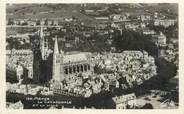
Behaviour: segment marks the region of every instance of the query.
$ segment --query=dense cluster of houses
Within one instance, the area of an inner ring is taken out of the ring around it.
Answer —
[[[111,82],[115,81],[115,85],[124,89],[128,88],[133,86],[134,83],[138,84],[138,85],[143,83],[144,81],[149,79],[157,74],[157,68],[155,64],[154,58],[151,56],[149,56],[147,52],[135,51],[124,51],[124,52],[119,54],[113,53],[102,55],[95,56],[93,59],[97,62],[98,68],[102,70],[102,72],[108,73],[109,72],[111,74],[101,74],[102,79],[103,79],[107,82]],[[121,78],[125,78],[126,82],[125,80],[126,83],[120,83],[116,81]]]
[[[16,71],[18,76],[21,75],[23,75],[23,68],[26,68],[28,70],[27,73],[28,77],[32,78],[33,76],[33,52],[30,50],[25,50],[27,49],[19,50],[13,49],[11,50],[6,50],[6,64],[7,70],[12,71]]]

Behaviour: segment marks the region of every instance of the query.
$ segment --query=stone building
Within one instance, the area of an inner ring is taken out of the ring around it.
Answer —
[[[157,45],[162,46],[166,45],[167,38],[166,37],[161,31],[160,34],[152,35],[152,37],[151,41],[153,42]]]
[[[89,74],[93,72],[93,69],[88,58],[88,55],[91,53],[79,52],[65,53],[61,50],[59,50],[58,46],[58,42],[56,37],[55,39],[53,55],[53,64],[52,79],[61,82],[59,81],[63,81],[65,79],[67,80],[72,75],[74,76],[80,73],[87,74]]]
[[[163,20],[159,19],[155,19],[157,20],[154,20],[154,25],[156,26],[158,26],[162,25],[160,26],[168,27],[173,25],[178,22],[177,21],[176,19],[167,19]]]
[[[28,49],[24,49],[20,50],[13,49],[11,50],[6,50],[6,69],[10,71],[16,71],[17,67],[17,65],[20,65],[27,70],[27,73],[26,73],[29,78],[33,78],[33,53],[32,51]]]
[[[53,51],[50,48],[49,50],[49,45],[50,45],[44,34],[42,26],[41,25],[40,34],[40,44],[38,49],[34,54],[35,58],[34,56],[35,63],[34,61],[34,81],[40,83],[45,83],[51,80],[59,81],[60,82],[64,80],[64,79],[68,80],[72,80],[72,76],[75,76],[81,73],[90,74],[93,70],[87,57],[90,53],[84,52],[86,53],[76,52],[64,53],[63,51],[59,49],[58,45],[58,41],[56,37],[55,39]]]
[[[118,96],[112,98],[115,104],[115,108],[117,109],[121,109],[134,108],[136,105],[136,97],[134,93],[129,94],[120,96],[116,97]]]

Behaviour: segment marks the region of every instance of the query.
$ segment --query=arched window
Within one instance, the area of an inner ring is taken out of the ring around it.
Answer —
[[[69,67],[69,73],[72,74],[72,67]]]
[[[65,68],[65,74],[68,74],[68,68]]]
[[[82,73],[84,69],[83,70],[83,65],[80,66],[81,68]]]
[[[87,65],[85,63],[84,67],[84,71],[87,71]]]
[[[73,72],[76,73],[76,66],[73,66]]]
[[[88,70],[90,70],[90,65],[88,63]]]
[[[79,72],[79,66],[77,64],[77,72]]]

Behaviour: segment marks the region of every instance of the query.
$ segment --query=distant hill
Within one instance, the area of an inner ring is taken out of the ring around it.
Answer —
[[[23,19],[30,18],[35,19],[35,18],[39,19],[46,18],[69,18],[74,17],[82,21],[87,23],[90,22],[94,22],[95,20],[88,16],[81,13],[80,12],[80,8],[81,8],[80,4],[29,4],[31,5],[25,4],[14,4],[12,5],[7,5],[7,19],[11,18],[18,19]]]
[[[150,10],[148,11],[155,12],[164,12],[162,11],[168,12],[169,9],[170,11],[170,13],[177,14],[178,14],[178,4],[174,3],[171,4],[167,3],[154,3],[150,4],[141,4],[146,8]]]
[[[68,17],[75,16],[75,17],[84,21],[94,21],[94,19],[81,13],[80,14],[81,7],[82,9],[82,4],[9,4],[11,5],[7,5],[7,10],[6,8],[7,14],[7,18],[49,18]],[[110,4],[102,4],[97,3],[95,4],[85,4],[85,9],[91,9],[96,10],[103,9],[108,7],[113,8],[118,8],[118,7],[122,8],[122,12],[135,12],[138,10],[139,10],[143,13],[146,11],[144,10],[151,12],[149,13],[160,12],[163,14],[172,15],[177,15],[178,13],[178,5],[176,4],[168,4],[164,3],[160,4],[156,3],[146,4],[137,3],[129,4],[114,4],[116,3]]]

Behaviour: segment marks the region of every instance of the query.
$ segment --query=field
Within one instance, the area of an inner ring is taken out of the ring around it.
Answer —
[[[82,9],[81,4],[14,4],[12,5],[7,5],[6,11],[7,13],[7,19],[10,18],[18,19],[35,18],[41,19],[42,18],[69,18],[73,16],[74,17],[80,20],[86,22],[84,21],[90,22],[94,22],[94,20],[93,18],[79,12]],[[118,7],[122,9],[122,13],[132,13],[132,12],[140,14],[139,10],[140,11],[143,13],[149,13],[153,14],[154,12],[158,12],[163,11],[160,13],[166,14],[170,16],[175,15],[177,15],[178,9],[178,8],[177,4],[92,4],[87,4],[85,7],[85,9],[99,10],[104,10],[102,9],[109,8],[114,9]],[[150,11],[145,11],[145,9],[147,9]]]
[[[79,12],[79,8],[75,8],[77,7],[71,8],[72,7],[67,5],[65,9],[59,5],[57,8],[57,6],[53,8],[52,6],[44,5],[36,5],[32,4],[31,6],[22,5],[24,6],[19,7],[16,5],[12,7],[7,7],[7,14],[6,18],[9,19],[9,18],[18,19],[41,19],[45,18],[49,19],[54,18],[62,18],[62,19],[66,18],[70,18],[74,17],[79,20],[84,22],[85,23],[91,23],[96,22],[95,19],[88,16]],[[78,9],[77,10],[73,10],[74,8]]]

